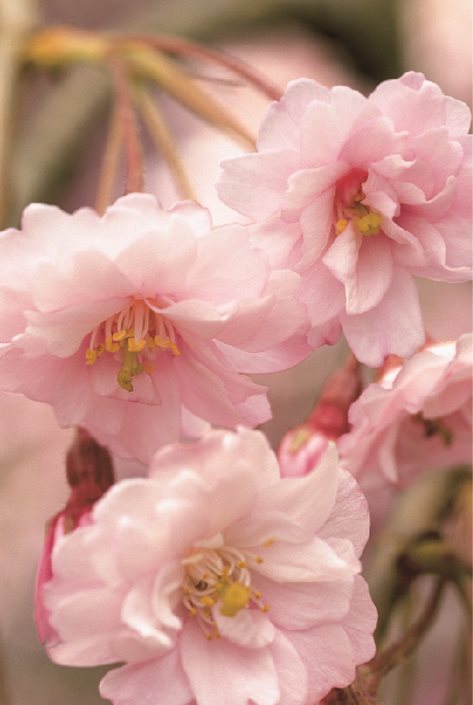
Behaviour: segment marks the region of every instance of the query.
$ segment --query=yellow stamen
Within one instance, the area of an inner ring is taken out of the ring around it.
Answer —
[[[120,331],[113,333],[112,337],[113,341],[120,342],[126,338],[127,332],[124,330],[120,330]]]
[[[338,235],[342,233],[346,228],[348,224],[348,220],[344,218],[340,218],[336,223],[336,234]]]
[[[106,336],[105,341],[105,350],[110,353],[114,353],[119,351],[120,350],[120,346],[118,343],[114,343],[112,337],[113,336]]]
[[[96,361],[97,357],[97,353],[96,351],[91,349],[87,349],[85,353],[86,363],[86,365],[93,365]]]
[[[137,339],[131,336],[128,340],[128,349],[132,352],[140,352],[145,348],[146,344],[146,340],[144,339]]]
[[[269,538],[263,542],[263,546],[268,548],[274,544],[275,540],[274,538]]]

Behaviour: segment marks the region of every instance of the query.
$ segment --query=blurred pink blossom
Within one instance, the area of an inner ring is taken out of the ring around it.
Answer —
[[[460,336],[459,341],[431,344],[401,365],[389,366],[379,382],[371,384],[351,407],[349,417],[352,427],[350,432],[340,438],[338,444],[342,465],[356,477],[374,506],[377,497],[389,496],[393,491],[409,487],[421,475],[431,471],[450,467],[456,464],[471,462],[472,444],[472,334]]]
[[[130,479],[117,483],[93,509],[93,525],[81,528],[59,540],[53,553],[53,578],[46,589],[46,600],[59,641],[50,645],[50,656],[59,663],[80,666],[125,662],[123,666],[108,673],[101,682],[100,693],[117,705],[136,705],[159,696],[159,702],[179,705],[252,702],[267,705],[290,701],[294,705],[314,705],[334,686],[344,687],[354,679],[356,665],[370,659],[375,651],[372,634],[377,616],[361,576],[358,558],[368,536],[368,518],[365,500],[350,474],[338,469],[335,445],[330,446],[316,470],[305,477],[281,479],[276,457],[261,433],[240,428],[237,434],[215,430],[194,444],[167,446],[154,456],[149,479]]]
[[[0,356],[0,387],[7,391],[22,392],[30,398],[52,404],[60,425],[82,425],[118,454],[145,462],[158,447],[179,437],[200,435],[211,424],[233,427],[241,421],[254,426],[272,416],[264,389],[239,372],[268,372],[290,367],[307,355],[305,310],[296,297],[300,277],[293,272],[272,270],[262,253],[252,249],[243,226],[229,226],[212,231],[208,211],[187,201],[167,211],[161,209],[152,195],[130,194],[114,203],[101,218],[92,209],[81,209],[70,216],[53,206],[33,205],[25,210],[21,231],[7,231],[0,242],[3,257],[0,305],[0,332],[5,343]]]
[[[385,81],[367,98],[347,87],[328,89],[307,78],[290,82],[282,100],[271,105],[260,127],[257,153],[224,161],[218,191],[223,201],[258,225],[255,236],[279,266],[292,266],[303,277],[303,297],[309,309],[312,326],[310,342],[313,346],[335,342],[342,330],[357,358],[375,367],[390,353],[409,356],[422,344],[424,334],[417,293],[412,274],[449,282],[469,280],[471,273],[471,138],[468,134],[471,113],[464,103],[443,95],[438,86],[411,72],[396,80]]]

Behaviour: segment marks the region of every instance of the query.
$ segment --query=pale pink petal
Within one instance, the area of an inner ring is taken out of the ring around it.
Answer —
[[[181,664],[178,651],[174,650],[162,656],[159,660],[154,660],[139,664],[131,664],[110,671],[105,675],[100,684],[100,692],[101,696],[110,700],[115,705],[141,705],[156,705],[156,696],[159,692],[159,705],[190,705],[193,701],[193,694],[189,686]]]
[[[356,663],[351,642],[344,628],[338,624],[328,624],[315,627],[309,630],[289,631],[285,633],[296,649],[305,666],[308,676],[308,703],[317,703],[334,687],[346,687],[354,680]]]
[[[222,615],[218,606],[214,606],[212,612],[217,626],[221,636],[226,638],[234,644],[251,649],[259,649],[266,646],[272,642],[275,636],[275,630],[272,621],[264,614],[258,610],[248,609],[242,609],[234,616],[229,617]]]
[[[305,705],[307,702],[307,672],[303,663],[297,651],[284,633],[277,630],[275,638],[270,647],[276,669],[278,674],[280,691],[279,705]]]
[[[197,702],[201,705],[245,705],[250,701],[257,705],[276,705],[279,701],[280,693],[277,674],[269,648],[253,649],[249,650],[226,641],[207,641],[196,623],[189,620],[183,631],[180,641],[180,650],[183,667]]]
[[[323,101],[329,101],[330,90],[313,80],[301,78],[289,82],[286,90],[281,100],[271,103],[261,126],[257,143],[259,151],[282,147],[293,149],[299,149],[299,131],[300,123],[309,104],[314,100]]]
[[[264,560],[255,564],[255,569],[264,576],[279,582],[300,582],[329,581],[335,578],[343,580],[349,577],[359,570],[359,566],[356,560],[347,561],[339,557],[336,551],[331,548],[326,541],[315,538],[305,544],[301,543],[297,544],[287,543],[275,537],[275,541],[271,546],[254,548],[248,547],[248,551],[253,550]]]
[[[415,284],[411,277],[404,271],[395,269],[390,287],[378,306],[367,312],[352,316],[344,315],[342,321],[343,330],[351,348],[359,360],[373,367],[381,365],[385,357],[390,353],[405,357],[410,355],[422,345],[424,339],[422,321]]]
[[[223,171],[216,186],[219,197],[223,202],[242,214],[255,220],[262,220],[279,211],[289,175],[298,167],[298,155],[295,150],[285,149],[279,149],[272,151],[265,151],[263,155],[255,154],[246,155],[236,160],[224,160],[221,164]]]
[[[297,583],[284,583],[274,581],[259,575],[255,581],[255,585],[262,593],[265,601],[269,606],[269,614],[275,625],[283,630],[304,630],[323,623],[339,621],[347,614],[353,590],[352,579],[340,581]]]

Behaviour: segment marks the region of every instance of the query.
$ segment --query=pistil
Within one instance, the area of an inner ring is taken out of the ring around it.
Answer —
[[[262,601],[262,594],[251,587],[251,575],[246,561],[260,563],[264,560],[258,556],[249,555],[245,557],[242,552],[230,547],[222,547],[215,549],[204,549],[200,552],[193,552],[183,562],[186,572],[183,588],[183,603],[191,617],[197,618],[204,633],[209,640],[220,636],[212,610],[217,605],[221,615],[233,618],[243,609],[248,609],[252,606],[266,613],[270,606]]]

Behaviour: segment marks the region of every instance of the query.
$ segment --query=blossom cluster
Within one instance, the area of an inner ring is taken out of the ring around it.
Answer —
[[[147,477],[114,483],[106,455],[90,462],[107,471],[72,487],[72,498],[50,527],[38,581],[37,618],[40,635],[54,661],[69,665],[123,664],[105,675],[99,691],[116,705],[159,703],[170,705],[315,705],[332,689],[352,683],[356,667],[373,657],[376,612],[361,574],[360,556],[368,537],[368,506],[357,480],[373,505],[375,493],[407,487],[426,469],[468,461],[471,442],[471,337],[426,346],[414,276],[457,283],[471,278],[471,143],[469,110],[417,73],[382,83],[368,98],[347,87],[327,88],[306,79],[291,82],[262,120],[256,153],[224,161],[217,193],[248,222],[214,227],[207,209],[187,200],[165,210],[151,194],[130,193],[110,205],[102,216],[86,207],[70,215],[51,205],[35,204],[26,208],[20,229],[11,228],[0,235],[0,388],[51,404],[61,426],[76,426],[118,455],[148,465]],[[285,370],[304,360],[316,346],[335,343],[343,331],[353,355],[343,370],[328,383],[313,414],[283,440],[278,461],[261,432],[252,429],[272,417],[265,388],[249,375]],[[360,394],[359,362],[375,367],[385,364],[378,380]]]

